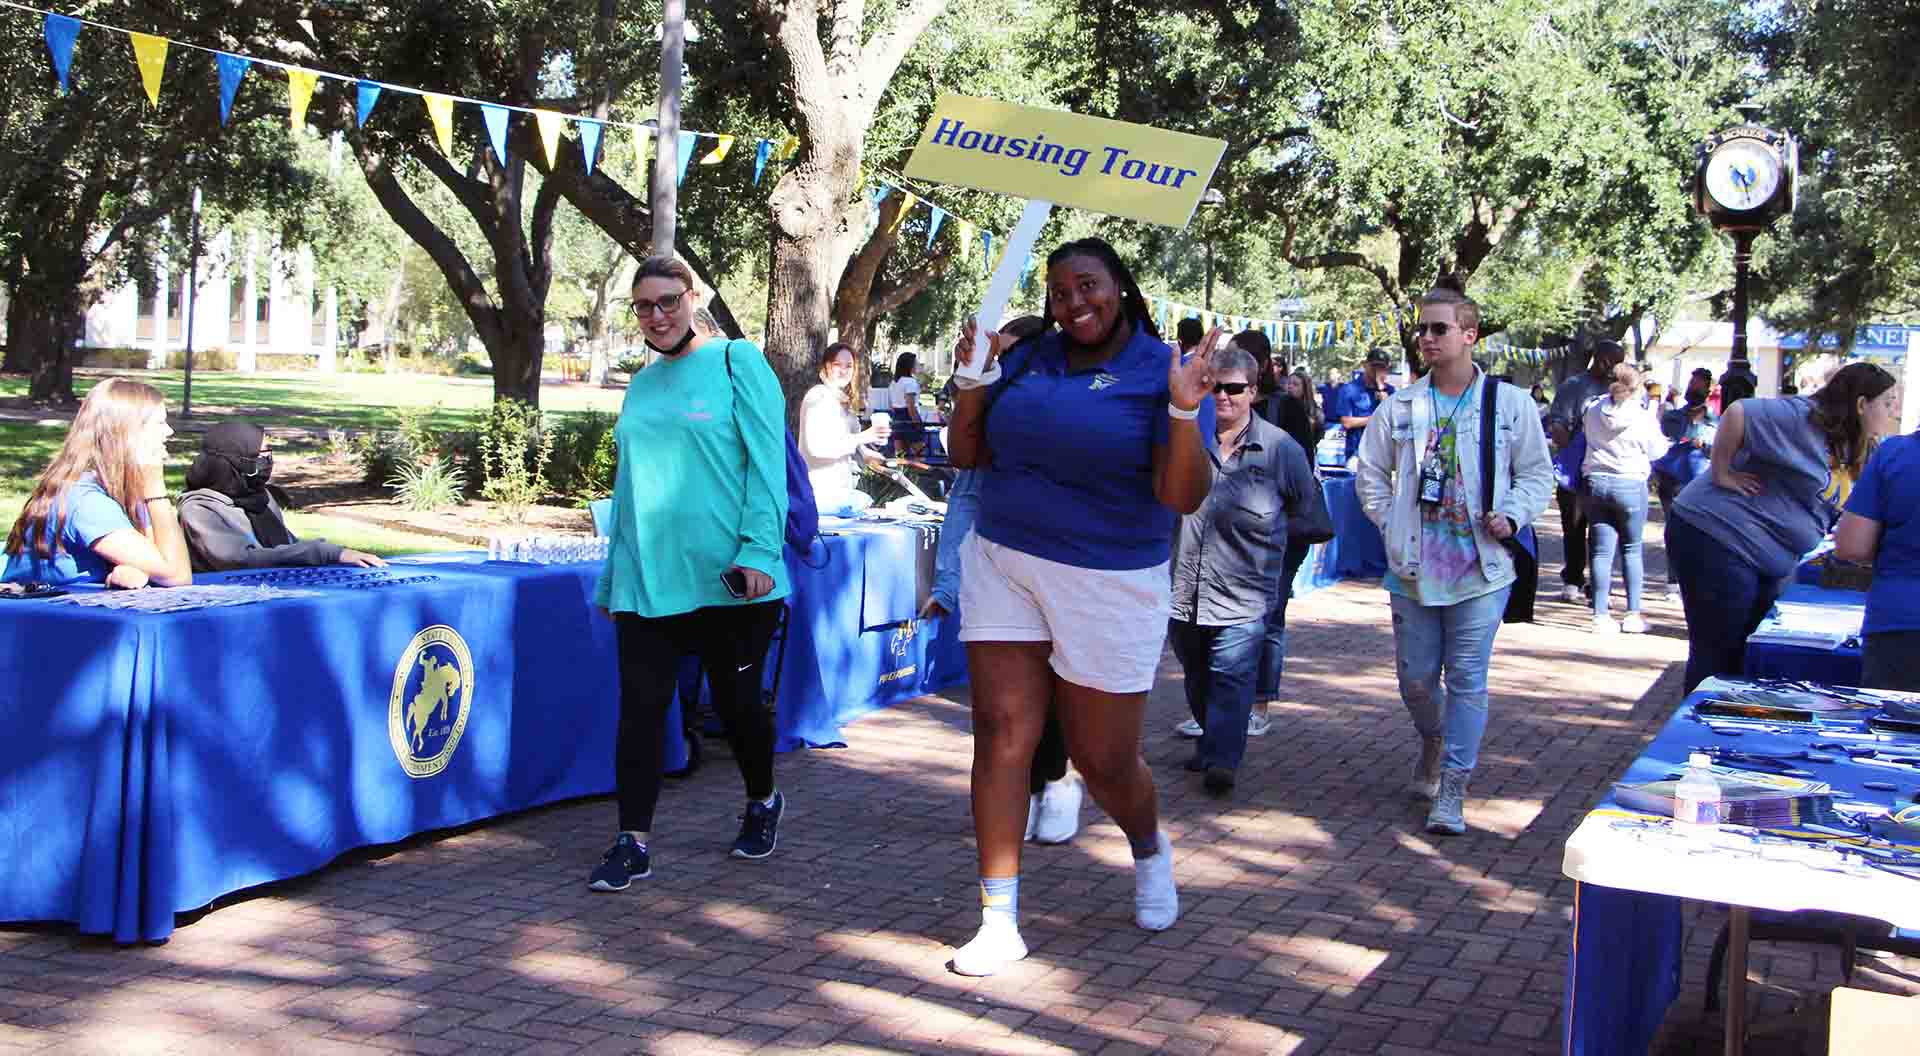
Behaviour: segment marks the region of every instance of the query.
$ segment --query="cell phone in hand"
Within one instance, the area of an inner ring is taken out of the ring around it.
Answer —
[[[744,570],[736,567],[723,572],[721,576],[724,585],[732,597],[743,599],[747,597],[748,588],[746,575]]]

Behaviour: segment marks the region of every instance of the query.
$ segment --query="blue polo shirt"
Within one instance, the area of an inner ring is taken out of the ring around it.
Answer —
[[[1868,593],[1863,633],[1920,630],[1920,433],[1884,439],[1864,469],[1848,500],[1846,511],[1881,523],[1881,531],[1872,585]]]
[[[33,535],[25,539],[20,554],[9,554],[0,581],[45,583],[56,586],[81,582],[104,583],[114,565],[92,550],[93,543],[117,530],[138,530],[124,509],[99,484],[96,476],[90,472],[83,474],[55,503],[49,521],[50,530],[58,542],[58,549],[50,559],[42,559],[35,551]]]
[[[985,438],[993,458],[981,480],[978,531],[983,538],[1034,556],[1082,568],[1109,570],[1146,569],[1168,562],[1175,515],[1153,495],[1152,448],[1169,442],[1167,370],[1171,353],[1166,344],[1137,329],[1130,341],[1107,362],[1070,373],[1061,334],[1054,330],[1013,350],[992,393]],[[1202,401],[1203,420],[1212,403]]]
[[[1367,388],[1362,377],[1357,377],[1335,390],[1327,415],[1329,424],[1339,424],[1340,418],[1370,416],[1382,401],[1396,391],[1392,385],[1383,382],[1379,395]],[[1347,429],[1345,433],[1347,459],[1355,457],[1365,429]]]

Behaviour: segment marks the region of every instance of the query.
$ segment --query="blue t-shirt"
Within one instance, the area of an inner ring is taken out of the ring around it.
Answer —
[[[1920,630],[1920,432],[1886,439],[1881,443],[1856,482],[1846,506],[1848,512],[1880,522],[1881,533],[1874,565],[1874,575],[1867,601],[1864,633]]]
[[[1338,424],[1341,418],[1371,416],[1381,402],[1396,391],[1392,385],[1384,383],[1378,393],[1367,388],[1363,378],[1356,378],[1335,390],[1328,412],[1328,424]],[[1364,428],[1352,428],[1345,431],[1347,459],[1355,458],[1364,432]]]
[[[43,559],[35,552],[35,535],[26,537],[20,554],[9,554],[1,582],[33,582],[62,585],[80,582],[104,583],[114,564],[92,551],[93,543],[117,530],[138,530],[124,509],[100,485],[92,472],[84,474],[55,502],[48,523],[60,547],[51,559]]]
[[[1168,562],[1175,514],[1160,503],[1152,488],[1153,448],[1169,441],[1168,345],[1137,329],[1131,340],[1108,361],[1085,370],[1069,372],[1061,334],[1051,331],[1013,351],[992,391],[985,437],[993,458],[981,480],[978,531],[982,537],[1021,552],[1081,568],[1119,570],[1150,568]]]

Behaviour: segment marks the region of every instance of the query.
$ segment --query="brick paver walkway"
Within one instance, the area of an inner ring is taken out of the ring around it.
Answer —
[[[1571,886],[1559,873],[1561,844],[1582,813],[1636,753],[1674,705],[1685,638],[1676,605],[1649,603],[1655,634],[1594,639],[1578,607],[1543,600],[1541,624],[1504,629],[1493,672],[1494,715],[1468,805],[1469,836],[1445,841],[1422,833],[1423,812],[1401,792],[1416,745],[1394,689],[1387,605],[1376,584],[1341,584],[1294,607],[1286,705],[1271,736],[1253,742],[1233,800],[1209,799],[1180,765],[1190,748],[1168,731],[1185,710],[1171,663],[1150,703],[1146,747],[1177,849],[1184,913],[1176,928],[1154,936],[1131,925],[1129,856],[1119,831],[1089,803],[1081,836],[1067,846],[1028,848],[1021,899],[1032,957],[1001,977],[970,981],[945,970],[951,945],[968,939],[978,919],[967,795],[970,726],[964,693],[886,710],[849,728],[849,749],[783,755],[778,776],[792,803],[777,855],[760,863],[727,860],[740,789],[725,754],[665,794],[654,842],[656,875],[620,895],[588,894],[583,879],[609,840],[614,811],[606,799],[564,805],[346,860],[323,872],[217,905],[157,947],[121,948],[55,928],[0,929],[0,1052],[587,1053],[875,1052],[1538,1053],[1556,1052]],[[1718,915],[1695,910],[1686,982],[1661,1051],[1719,1051],[1698,988]],[[1835,959],[1800,947],[1756,947],[1755,979],[1796,987],[1836,981]],[[1897,992],[1920,992],[1920,965],[1883,959],[1857,981]]]

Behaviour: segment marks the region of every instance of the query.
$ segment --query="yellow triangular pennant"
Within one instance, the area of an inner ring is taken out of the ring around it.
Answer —
[[[958,222],[960,229],[960,243],[959,247],[962,263],[970,260],[972,248],[977,240],[977,234],[975,226],[967,220],[961,219]]]
[[[290,127],[297,132],[304,126],[306,113],[317,82],[317,73],[310,70],[289,67],[286,71],[288,77],[290,116]]]
[[[559,141],[565,118],[559,114],[542,110],[534,113],[536,124],[550,169],[555,166]]]
[[[895,216],[887,231],[887,235],[893,235],[901,227],[909,213],[919,200],[915,195],[909,192],[902,191],[903,199]]]
[[[138,68],[151,105],[157,107],[169,41],[165,38],[137,32],[129,32]]]
[[[701,158],[699,163],[703,165],[713,165],[721,163],[727,156],[734,144],[736,137],[732,135],[720,135],[718,145],[710,152]]]
[[[791,158],[796,154],[800,144],[800,140],[797,134],[786,137],[775,156],[777,160],[786,160]]]
[[[444,154],[451,158],[452,146],[452,131],[451,122],[453,101],[451,97],[434,93],[423,93],[423,101],[434,129],[437,140]]]

